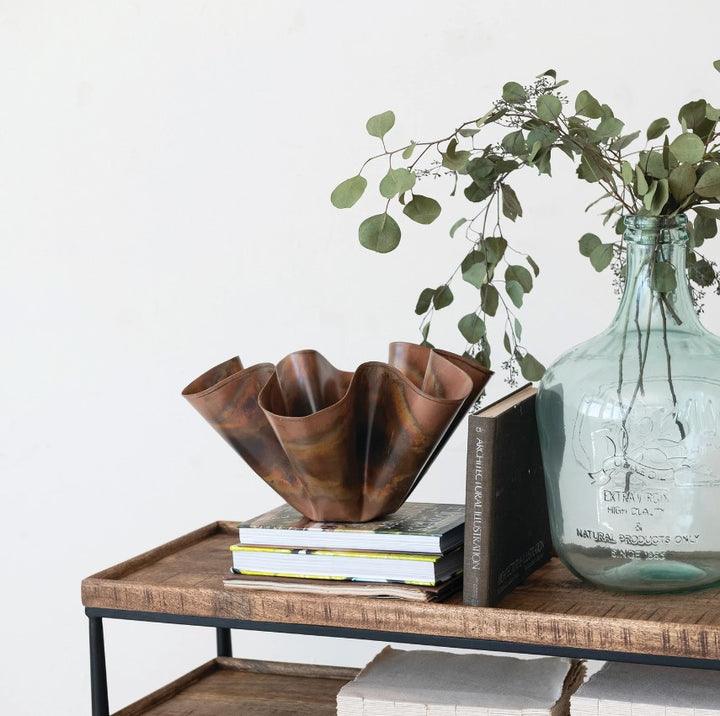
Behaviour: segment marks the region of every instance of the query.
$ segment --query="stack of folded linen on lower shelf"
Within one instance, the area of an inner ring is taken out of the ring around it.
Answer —
[[[571,698],[571,716],[720,716],[720,671],[639,664],[607,663],[587,680]]]
[[[570,697],[582,681],[585,671],[584,662],[556,657],[521,658],[473,653],[462,654],[425,650],[407,651],[386,647],[350,682],[341,689],[337,698],[337,716],[497,716],[569,716]]]

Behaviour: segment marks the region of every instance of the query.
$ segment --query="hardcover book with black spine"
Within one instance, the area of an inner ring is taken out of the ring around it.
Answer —
[[[468,435],[463,603],[472,606],[494,606],[507,593],[553,556],[544,478],[535,415],[536,388],[529,384],[468,417]]]

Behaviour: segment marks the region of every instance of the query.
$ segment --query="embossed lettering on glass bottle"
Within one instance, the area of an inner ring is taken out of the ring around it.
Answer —
[[[539,387],[537,410],[555,547],[562,561],[578,575],[598,585],[623,591],[666,592],[699,588],[720,581],[720,339],[704,329],[694,311],[686,277],[686,218],[680,217],[629,217],[625,219],[627,250],[626,286],[617,314],[607,331],[568,352],[549,368]]]

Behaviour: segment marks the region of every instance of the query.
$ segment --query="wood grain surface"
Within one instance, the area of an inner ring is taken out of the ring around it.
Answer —
[[[319,716],[334,716],[336,712],[336,696],[341,687],[357,674],[358,669],[219,658],[206,664],[116,713],[115,716],[214,716],[221,714],[228,716],[288,716],[300,714],[311,714]]]
[[[467,607],[460,604],[458,595],[443,603],[410,603],[392,600],[351,597],[327,597],[225,588],[221,581],[231,568],[229,546],[237,540],[237,522],[217,522],[83,580],[82,601],[86,607],[344,628],[449,637],[505,641],[520,644],[610,651],[665,656],[720,660],[720,590],[712,589],[684,595],[651,596],[610,593],[591,587],[572,576],[556,558],[533,574],[494,608]]]

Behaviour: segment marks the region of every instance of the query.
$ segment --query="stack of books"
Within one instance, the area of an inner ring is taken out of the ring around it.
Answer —
[[[418,503],[405,503],[400,509],[384,518],[363,523],[312,522],[286,504],[239,525],[239,543],[232,546],[232,575],[223,580],[227,587],[386,597],[426,601],[439,600],[460,589],[462,584],[463,546],[465,510],[463,505]]]
[[[571,698],[572,716],[720,716],[720,675],[719,671],[649,665],[614,663],[608,662],[590,678]]]
[[[486,716],[569,716],[570,697],[584,678],[585,667],[582,661],[551,657],[525,659],[475,653],[461,654],[427,650],[405,651],[387,647],[350,682],[341,688],[337,697],[337,716]]]

